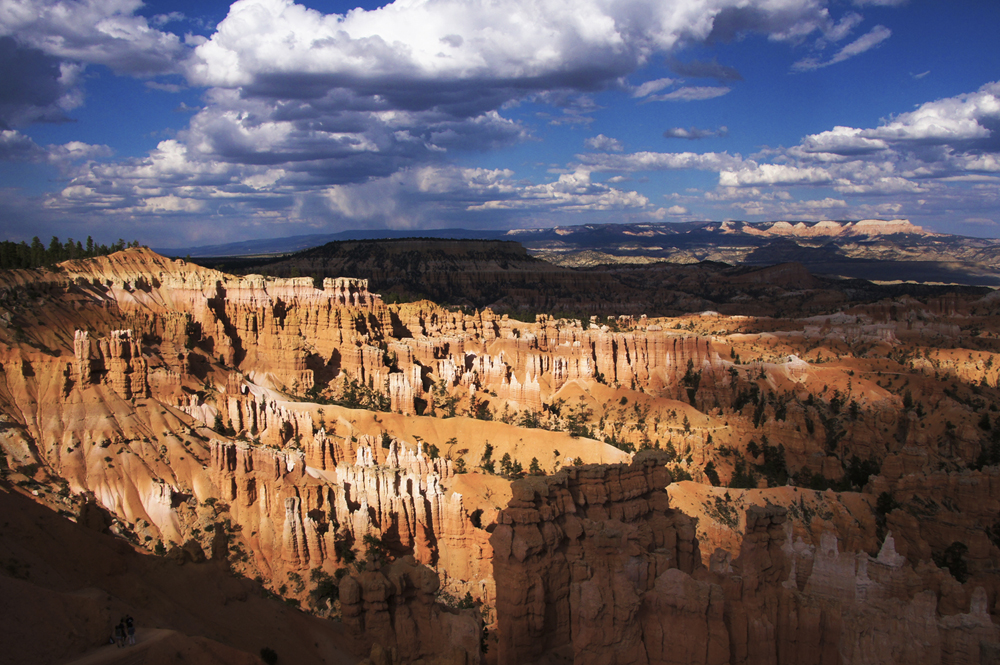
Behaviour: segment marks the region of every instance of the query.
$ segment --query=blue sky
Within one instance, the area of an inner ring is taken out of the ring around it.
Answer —
[[[407,0],[388,5],[286,0],[242,0],[236,4],[159,0],[7,0],[0,9],[0,223],[5,238],[135,239],[162,248],[360,228],[513,228],[624,221],[906,219],[935,231],[994,237],[1000,233],[1000,3],[990,0],[626,0]]]

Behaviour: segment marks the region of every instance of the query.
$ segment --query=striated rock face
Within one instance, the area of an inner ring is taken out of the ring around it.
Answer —
[[[84,384],[90,384],[92,375],[91,352],[91,346],[88,332],[76,330],[74,340],[74,354],[76,362],[76,373],[80,381]]]
[[[876,558],[863,553],[839,552],[837,539],[827,535],[813,554],[812,569],[801,593],[792,593],[801,615],[804,611],[821,620],[823,638],[817,646],[822,647],[826,662],[839,662],[871,664],[880,663],[980,663],[980,645],[996,644],[1000,632],[988,617],[986,593],[982,586],[973,590],[970,603],[956,612],[949,608],[946,594],[939,598],[931,591],[922,590],[921,576],[930,573],[925,566],[912,567],[896,550],[890,533]]]
[[[446,492],[441,483],[452,477],[451,462],[442,458],[432,460],[419,449],[415,452],[393,440],[382,463],[376,465],[376,441],[364,437],[348,463],[343,447],[332,443],[321,430],[314,443],[302,451],[273,449],[216,440],[212,442],[212,475],[234,519],[242,526],[262,570],[307,572],[316,567],[334,569],[349,549],[363,550],[365,536],[375,536],[394,552],[412,552],[417,562],[434,566],[481,597],[492,597],[492,574],[489,566],[488,533],[474,526],[459,494]],[[474,549],[487,550],[485,557],[469,557]]]
[[[400,373],[390,373],[388,376],[388,381],[387,385],[390,399],[390,407],[392,411],[407,415],[411,415],[415,413],[415,394],[414,385],[408,380],[406,376]],[[419,367],[412,367],[410,372],[412,376],[415,370],[416,376],[419,377],[420,371]]]
[[[246,382],[237,373],[230,373],[227,377],[226,387],[223,397],[217,400],[217,412],[223,423],[229,424],[235,432],[249,433],[265,445],[280,448],[294,441],[300,446],[302,441],[313,437],[314,425],[310,412],[292,408],[286,403],[281,403],[263,390]],[[202,418],[207,426],[213,423],[204,417],[209,413],[195,405],[186,410],[193,416]]]
[[[970,573],[989,575],[998,562],[990,540],[993,527],[1000,519],[1000,467],[986,467],[981,471],[965,470],[957,475],[929,469],[926,451],[908,447],[900,454],[887,457],[881,475],[872,479],[871,490],[876,496],[884,492],[891,494],[900,507],[932,512],[945,518],[937,520],[918,520],[909,511],[897,510],[887,515],[887,525],[896,535],[899,552],[914,561],[931,559],[932,552],[941,552],[954,542],[961,542],[969,548],[964,556]]]

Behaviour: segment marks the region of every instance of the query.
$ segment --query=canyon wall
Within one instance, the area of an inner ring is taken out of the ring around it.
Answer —
[[[227,367],[239,369],[254,383],[299,394],[338,387],[348,377],[391,396],[395,411],[414,412],[414,400],[423,396],[432,375],[452,388],[458,385],[502,393],[518,408],[536,410],[569,380],[594,378],[682,399],[688,393],[680,381],[690,369],[699,375],[706,395],[729,381],[728,366],[708,338],[666,331],[644,319],[622,332],[541,316],[534,326],[495,316],[488,310],[465,315],[425,303],[388,306],[367,290],[367,280],[325,279],[320,290],[310,278],[269,279],[259,276],[234,277],[161,257],[147,250],[135,249],[108,257],[67,263],[59,274],[19,270],[4,282],[10,291],[32,282],[58,295],[74,295],[63,311],[34,313],[41,328],[59,332],[70,318],[91,324],[71,340],[76,374],[88,383],[95,372],[130,397],[134,381],[137,396],[147,392],[142,346],[155,353],[155,365],[179,377],[192,372],[190,350],[196,350]],[[88,316],[77,316],[83,306],[91,310]]]
[[[69,262],[60,271],[16,271],[0,276],[0,442],[4,469],[41,499],[71,514],[74,500],[107,512],[107,528],[147,550],[210,551],[242,573],[302,602],[310,598],[303,580],[340,574],[340,609],[345,623],[368,643],[383,641],[399,662],[447,655],[441,640],[458,646],[453,656],[471,664],[481,660],[483,611],[457,610],[439,603],[447,592],[485,609],[502,663],[977,663],[998,639],[992,618],[1000,591],[994,572],[1000,560],[998,466],[967,469],[990,450],[986,432],[999,426],[985,406],[1000,365],[953,346],[963,330],[947,317],[967,317],[970,307],[947,298],[923,304],[902,299],[780,329],[786,322],[705,314],[686,322],[687,330],[644,318],[616,318],[603,325],[539,316],[533,324],[496,316],[490,311],[463,313],[423,302],[387,306],[361,279],[237,278],[134,250],[88,262]],[[697,480],[748,486],[847,479],[853,456],[874,466],[844,492],[865,489],[865,511],[883,494],[897,502],[880,521],[881,550],[860,551],[876,540],[875,528],[841,542],[809,525],[793,540],[788,513],[776,506],[749,507],[724,541],[732,550],[703,551],[697,521],[709,518],[673,507],[665,489],[674,473],[693,473]],[[935,563],[953,543],[964,544],[970,579],[964,585]],[[910,390],[937,416],[923,417],[905,403]],[[540,432],[568,428],[570,410],[591,411],[573,432]],[[479,421],[509,409],[525,423]],[[933,351],[910,352],[906,345],[940,342],[950,347]],[[588,461],[631,459],[628,465],[592,465]],[[957,382],[935,391],[931,376]],[[958,395],[957,379],[980,391]]]
[[[718,549],[703,566],[692,517],[671,508],[664,487],[670,480],[658,453],[640,453],[630,466],[587,466],[569,469],[552,476],[515,482],[510,506],[501,513],[492,538],[495,576],[507,582],[497,588],[499,662],[540,663],[544,662],[739,665],[873,663],[980,663],[981,650],[996,649],[1000,631],[991,619],[986,589],[974,587],[963,606],[927,590],[927,566],[916,569],[895,551],[893,536],[887,537],[878,556],[842,551],[833,533],[824,534],[819,547],[791,541],[786,508],[757,505],[746,511],[738,555]]]

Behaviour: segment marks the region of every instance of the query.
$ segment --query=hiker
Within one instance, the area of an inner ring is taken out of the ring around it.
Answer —
[[[125,621],[128,638],[128,645],[136,645],[135,636],[135,630],[134,619],[128,614]]]
[[[125,627],[124,620],[121,620],[115,627],[114,636],[115,634],[115,640],[118,647],[121,648],[125,646],[126,631]]]

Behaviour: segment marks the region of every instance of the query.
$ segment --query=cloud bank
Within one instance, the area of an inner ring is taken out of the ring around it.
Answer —
[[[797,146],[750,159],[724,152],[626,152],[621,141],[601,134],[584,141],[588,150],[548,182],[525,182],[509,170],[460,167],[458,157],[535,140],[534,129],[509,110],[527,102],[553,109],[551,124],[587,124],[596,92],[615,89],[639,102],[701,102],[728,94],[741,73],[716,61],[678,60],[675,54],[688,45],[735,39],[752,32],[792,46],[813,38],[814,53],[794,66],[803,72],[837,64],[881,45],[892,33],[879,25],[825,57],[823,48],[846,41],[862,21],[855,11],[834,20],[823,0],[638,0],[610,3],[597,0],[451,0],[399,1],[377,9],[328,14],[285,0],[238,0],[208,38],[170,32],[184,17],[172,14],[144,19],[139,0],[12,0],[0,7],[0,55],[22,66],[0,72],[0,158],[57,165],[66,186],[39,199],[47,214],[69,214],[111,227],[139,221],[182,242],[215,234],[273,235],[280,224],[297,230],[343,224],[406,226],[456,223],[488,226],[529,223],[560,212],[627,211],[656,214],[646,195],[617,186],[621,180],[594,181],[592,174],[694,169],[719,173],[717,199],[737,206],[747,192],[786,187],[826,187],[840,196],[939,191],[957,178],[993,177],[997,170],[996,83],[964,96],[931,102],[873,128],[838,127],[804,138]],[[192,112],[188,126],[141,158],[111,160],[104,146],[39,146],[18,130],[34,122],[62,122],[83,101],[83,71],[94,64],[143,79],[158,90],[204,87],[203,105]],[[665,58],[677,78],[629,81],[655,58]],[[726,136],[727,129],[672,128],[663,136],[689,140]],[[693,208],[679,203],[667,209],[671,216]],[[827,208],[844,199],[823,195]],[[0,197],[0,210],[18,206]],[[769,201],[792,205],[775,194]]]

